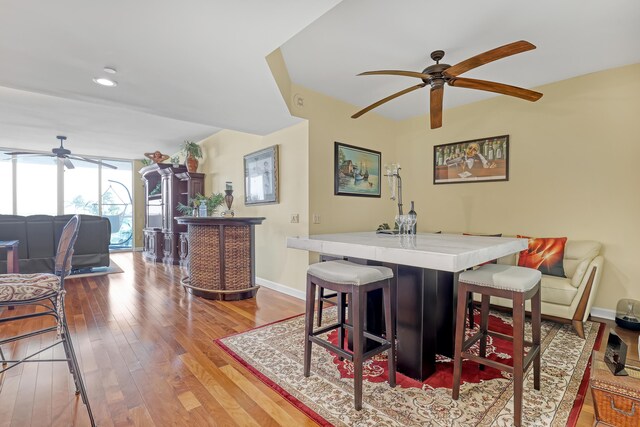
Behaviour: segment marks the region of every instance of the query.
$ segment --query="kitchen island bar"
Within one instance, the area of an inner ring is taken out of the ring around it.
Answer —
[[[453,341],[455,326],[455,313],[457,293],[457,273],[482,263],[515,253],[527,248],[527,239],[420,233],[413,236],[402,236],[360,232],[319,235],[304,237],[288,237],[287,247],[318,253],[327,256],[342,258],[371,265],[382,265],[392,268],[397,289],[397,371],[413,378],[423,380],[435,371],[435,353],[449,357],[453,355]],[[375,329],[375,316],[367,312],[367,318],[372,320]]]

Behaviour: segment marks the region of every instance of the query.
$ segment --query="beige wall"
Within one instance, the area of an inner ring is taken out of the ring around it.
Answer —
[[[291,104],[292,114],[309,120],[309,196],[310,234],[338,232],[375,230],[382,222],[393,222],[393,217],[396,207],[395,203],[389,199],[390,193],[385,181],[382,181],[382,198],[344,196],[334,196],[334,141],[382,152],[382,165],[397,161],[395,139],[398,132],[398,123],[373,114],[364,116],[356,120],[349,118],[358,108],[297,85],[292,85],[292,97],[302,100],[302,107],[298,101]],[[313,224],[312,220],[314,214],[320,215],[320,224]]]
[[[259,278],[304,291],[307,260],[307,253],[286,249],[286,237],[308,234],[308,136],[308,124],[304,122],[263,137],[229,130],[222,131],[202,141],[204,160],[197,171],[206,173],[205,186],[207,194],[214,192],[223,192],[227,180],[233,182],[234,194],[233,208],[238,216],[262,216],[267,218],[262,225],[256,226],[256,273]],[[274,145],[279,145],[279,204],[244,206],[244,183],[243,156]],[[292,214],[299,214],[299,223],[290,223]]]
[[[269,58],[269,63],[292,114],[309,121],[266,137],[223,131],[204,141],[206,159],[202,171],[208,174],[206,190],[222,191],[225,180],[232,180],[237,191],[234,205],[240,215],[261,215],[269,218],[258,229],[258,276],[302,291],[308,258],[306,253],[284,248],[284,238],[290,235],[366,230],[372,230],[382,222],[392,222],[396,207],[384,182],[381,199],[335,196],[333,192],[334,141],[382,151],[382,163],[401,162],[405,204],[415,199],[420,231],[478,232],[548,236],[566,236],[570,239],[592,239],[603,243],[606,262],[600,289],[594,307],[614,310],[618,299],[628,297],[640,299],[640,263],[636,262],[636,241],[640,240],[640,223],[636,220],[640,207],[635,150],[639,147],[640,87],[640,65],[619,68],[542,86],[543,97],[537,104],[502,96],[466,106],[445,110],[442,129],[430,130],[427,115],[402,122],[391,121],[371,112],[356,120],[349,118],[358,108],[289,82],[280,54],[277,50]],[[510,134],[510,180],[505,182],[433,186],[433,145],[503,134]],[[281,204],[247,208],[242,204],[242,155],[276,143],[281,144]],[[299,213],[301,223],[297,225],[288,223],[290,213]],[[320,215],[320,224],[312,224],[313,213]],[[447,87],[447,91],[464,89]]]
[[[464,231],[486,233],[523,234],[542,237],[566,236],[570,239],[591,239],[604,243],[605,264],[600,288],[594,306],[614,310],[618,299],[626,297],[640,299],[640,270],[638,242],[640,238],[640,197],[637,152],[640,146],[640,63],[555,83],[536,88],[544,94],[540,101],[532,103],[504,96],[444,111],[443,128],[430,131],[427,116],[403,122],[398,137],[398,157],[403,166],[406,199],[415,199],[420,230]],[[433,145],[492,136],[510,134],[510,170],[509,182],[433,185]],[[465,89],[446,87],[444,104],[446,108],[446,92]]]

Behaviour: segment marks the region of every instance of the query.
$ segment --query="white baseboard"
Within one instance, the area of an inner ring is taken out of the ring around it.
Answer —
[[[615,318],[616,311],[614,310],[595,307],[592,307],[590,312],[591,316],[598,317],[611,320],[614,320]]]
[[[305,292],[300,290],[294,289],[288,286],[283,285],[260,277],[256,277],[256,282],[258,285],[266,287],[277,291],[294,297],[305,301],[306,297]]]

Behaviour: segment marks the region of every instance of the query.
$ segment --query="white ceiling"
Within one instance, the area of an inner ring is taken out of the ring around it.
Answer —
[[[445,2],[429,0],[345,0],[283,45],[282,50],[292,81],[314,90],[356,105],[355,111],[398,91],[421,82],[416,78],[398,76],[356,76],[359,72],[383,69],[397,69],[420,71],[434,63],[429,56],[432,51],[440,49],[446,52],[443,63],[454,64],[490,49],[519,40],[526,40],[536,45],[537,49],[500,60],[469,71],[463,77],[482,79],[528,88],[601,70],[640,62],[640,0],[552,0],[520,1],[506,0]],[[390,118],[403,119],[428,113],[428,87],[393,100],[372,111]],[[444,109],[498,95],[482,91],[451,87],[445,87]],[[514,98],[512,102],[528,102]]]
[[[197,140],[224,127],[259,134],[266,134],[297,122],[290,116],[264,58],[288,39],[336,4],[340,0],[192,0],[186,1],[130,0],[112,0],[105,2],[78,0],[37,1],[29,0],[0,0],[0,86],[19,90],[0,90],[0,146],[24,149],[48,150],[56,144],[55,135],[64,134],[69,137],[68,146],[75,154],[100,155],[106,152],[112,157],[141,158],[143,153],[158,149],[167,153],[175,152],[184,139]],[[104,66],[116,67],[117,88],[103,88],[92,82],[93,77],[102,76]]]
[[[0,147],[48,151],[60,143],[54,136],[64,135],[69,138],[64,144],[73,154],[126,159],[142,158],[144,152],[159,150],[165,153],[172,154],[177,151],[184,138],[200,141],[220,129],[209,126],[164,117],[119,107],[69,99],[0,87]]]
[[[67,147],[76,154],[139,159],[146,151],[176,152],[183,140],[198,140],[225,128],[265,135],[298,121],[289,114],[264,58],[281,45],[292,81],[361,107],[418,82],[411,78],[384,76],[354,77],[361,71],[390,68],[420,71],[432,62],[428,54],[438,48],[446,51],[444,62],[452,64],[495,47],[524,38],[539,48],[491,63],[466,73],[465,77],[491,80],[528,88],[604,69],[640,62],[640,2],[636,0],[539,0],[531,3],[509,0],[438,2],[431,0],[242,0],[137,1],[117,0],[102,3],[83,0],[0,0],[0,147],[47,150],[56,145],[55,135],[68,135]],[[374,111],[399,120],[429,112],[425,88],[399,98]],[[445,88],[444,109],[496,95],[479,91],[449,87]],[[118,87],[110,89],[95,85],[91,78],[104,75],[104,66],[116,67]]]

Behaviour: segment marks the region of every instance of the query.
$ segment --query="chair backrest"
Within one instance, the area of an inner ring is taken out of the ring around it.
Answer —
[[[77,237],[80,224],[80,215],[74,215],[67,223],[63,229],[60,238],[55,259],[55,274],[63,278],[69,274],[72,267],[71,263],[74,250],[73,249]]]

